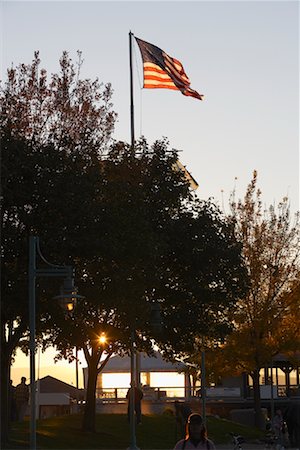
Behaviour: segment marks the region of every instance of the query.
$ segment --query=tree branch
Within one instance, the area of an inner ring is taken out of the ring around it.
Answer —
[[[97,374],[99,374],[103,369],[107,363],[113,352],[109,352],[106,357],[104,361],[103,360],[100,366],[97,370]]]

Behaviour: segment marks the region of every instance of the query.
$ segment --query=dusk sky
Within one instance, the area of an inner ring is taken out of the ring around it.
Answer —
[[[6,68],[19,63],[31,63],[35,49],[40,51],[41,65],[50,74],[58,70],[58,62],[63,50],[67,50],[75,62],[77,50],[82,50],[84,61],[80,77],[112,83],[114,108],[118,115],[114,138],[130,142],[129,47],[128,34],[130,30],[138,37],[159,47],[171,56],[181,61],[194,89],[205,96],[203,101],[183,96],[179,91],[163,90],[142,90],[142,63],[138,47],[134,46],[135,119],[136,137],[143,133],[149,143],[164,136],[168,138],[171,147],[180,150],[180,159],[199,184],[198,196],[203,199],[213,197],[220,206],[227,205],[230,192],[236,185],[237,197],[242,196],[254,170],[258,170],[258,179],[265,204],[278,203],[284,195],[290,196],[292,212],[299,208],[299,2],[280,1],[250,2],[209,1],[188,2],[172,1],[131,2],[73,1],[57,2],[1,1],[1,80],[6,78]],[[14,367],[23,367],[27,360],[19,357]]]

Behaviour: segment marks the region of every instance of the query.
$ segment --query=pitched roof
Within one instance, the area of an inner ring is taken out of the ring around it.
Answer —
[[[77,398],[81,396],[82,396],[83,390],[77,388],[58,379],[51,376],[45,376],[39,380],[39,391],[42,393],[69,393],[72,398]]]
[[[180,362],[172,363],[164,360],[159,352],[155,352],[154,356],[149,357],[144,353],[140,353],[140,370],[143,372],[176,372],[181,371],[186,368],[185,364]],[[110,358],[101,373],[111,373],[130,372],[131,362],[129,356],[121,357],[117,355]]]

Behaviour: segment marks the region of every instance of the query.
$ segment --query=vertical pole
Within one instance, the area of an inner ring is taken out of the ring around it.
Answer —
[[[135,135],[134,128],[134,106],[133,85],[133,74],[132,53],[132,40],[133,32],[132,34],[130,30],[129,35],[129,49],[130,69],[130,110],[131,130],[131,149],[133,152],[134,148]]]
[[[78,348],[76,345],[75,349],[76,365],[76,387],[78,390],[79,386],[78,371]]]
[[[140,374],[141,368],[141,354],[136,349],[135,351],[135,377],[136,385],[139,389],[141,386],[141,378]]]
[[[271,359],[271,424],[273,424],[274,414],[274,395],[273,388],[274,390],[273,373],[273,356]]]
[[[35,291],[36,269],[36,253],[37,237],[30,236],[29,243],[29,264],[28,268],[29,288],[28,295],[29,293],[29,316],[30,338],[29,349],[30,347],[30,450],[36,450],[36,404],[35,381],[35,332],[36,328],[35,317]]]
[[[206,378],[205,359],[205,351],[206,350],[202,349],[201,354],[201,390],[202,396],[201,394],[202,402],[202,416],[204,425],[206,425]]]
[[[136,434],[135,419],[134,412],[135,394],[134,390],[135,386],[135,332],[132,328],[131,335],[131,386],[129,402],[129,409],[130,431],[130,445],[129,449],[132,450],[137,450],[138,448],[136,442]]]

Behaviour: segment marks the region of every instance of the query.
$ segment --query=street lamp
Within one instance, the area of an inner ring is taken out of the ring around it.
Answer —
[[[36,277],[63,277],[64,283],[60,291],[60,295],[54,298],[59,300],[66,313],[72,311],[75,304],[76,300],[83,297],[77,294],[77,289],[74,285],[74,271],[72,266],[62,266],[49,263],[44,257],[41,252],[39,242],[39,237],[30,235],[29,242],[28,290],[29,300],[29,318],[30,340],[29,344],[30,354],[30,450],[36,450],[36,407],[35,384],[35,345],[36,323],[35,314],[36,316]],[[37,268],[37,254],[46,266],[42,268]]]

